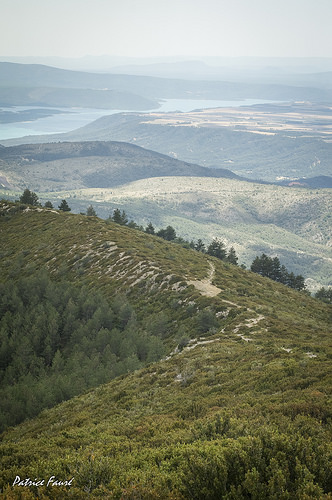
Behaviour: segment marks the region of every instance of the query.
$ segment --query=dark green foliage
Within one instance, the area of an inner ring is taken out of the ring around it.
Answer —
[[[198,313],[197,318],[197,327],[199,332],[203,334],[204,333],[206,333],[210,331],[218,326],[218,322],[216,318],[215,313],[210,309],[212,308],[206,308],[204,309]]]
[[[213,256],[221,260],[225,260],[227,255],[224,243],[220,240],[214,239],[209,245],[207,249],[207,254],[211,256]]]
[[[163,344],[157,343],[151,335],[165,335],[168,322],[161,317],[157,320],[151,320],[154,326],[149,335],[145,333],[137,322],[134,309],[124,296],[115,297],[113,304],[108,304],[101,294],[78,288],[65,281],[58,283],[52,282],[46,273],[42,272],[30,278],[21,279],[16,282],[10,280],[0,286],[0,373],[1,427],[16,424],[25,418],[34,416],[44,408],[51,406],[82,392],[86,389],[111,380],[115,376],[139,368],[145,362],[158,359],[164,352]]]
[[[251,271],[273,280],[279,282],[299,291],[304,290],[305,286],[304,279],[302,275],[296,275],[295,276],[293,272],[289,272],[284,265],[281,265],[279,259],[276,257],[272,258],[263,253],[260,258],[257,256],[254,260],[251,265]]]
[[[196,244],[193,244],[193,248],[197,251],[204,253],[206,252],[204,251],[206,251],[204,242],[200,239],[198,239]]]
[[[111,217],[110,215],[110,220],[117,224],[122,225],[126,225],[128,224],[128,220],[127,215],[124,210],[120,211],[118,208],[113,211],[113,215]]]
[[[97,214],[95,210],[92,205],[89,205],[88,210],[87,208],[86,215],[89,216],[97,216]]]
[[[53,205],[50,201],[46,201],[44,205],[45,208],[48,208],[53,209]]]
[[[322,287],[315,293],[315,298],[316,298],[330,304],[332,303],[332,288],[328,288]]]
[[[151,222],[149,222],[149,223],[145,229],[145,232],[148,234],[155,234],[155,229]]]
[[[71,211],[71,209],[68,204],[66,200],[64,198],[59,206],[58,205],[59,210],[64,211],[62,212],[67,212]]]
[[[146,328],[148,332],[155,336],[163,338],[167,335],[169,323],[169,319],[167,315],[164,311],[161,311],[161,312],[153,314],[151,316],[146,324]]]
[[[23,193],[20,197],[20,202],[23,203],[35,206],[40,206],[39,199],[36,193],[29,190],[30,189],[25,189]]]
[[[238,258],[236,254],[235,249],[232,247],[231,247],[228,253],[226,260],[230,263],[234,265],[237,265],[238,263]]]
[[[175,229],[171,226],[170,225],[165,228],[167,229],[161,229],[155,234],[158,236],[168,241],[172,241],[176,239],[176,233]]]
[[[299,433],[294,436],[283,436],[278,433],[273,434],[271,430],[263,429],[262,432],[252,432],[255,436],[241,438],[237,440],[230,439],[226,440],[219,439],[210,443],[198,443],[192,446],[183,447],[182,464],[183,475],[181,490],[185,498],[198,500],[202,498],[210,500],[229,499],[243,499],[252,498],[266,500],[270,499],[315,498],[331,498],[324,495],[323,489],[315,482],[315,475],[320,474],[319,470],[328,456],[313,459],[313,445],[311,441],[307,443]],[[325,480],[329,480],[327,475],[322,470]]]

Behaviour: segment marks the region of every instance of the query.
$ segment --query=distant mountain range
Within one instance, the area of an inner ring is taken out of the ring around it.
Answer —
[[[43,57],[2,57],[3,62],[45,65],[70,70],[101,73],[115,73],[173,78],[239,81],[274,82],[325,87],[327,83],[325,75],[332,70],[332,58],[326,57],[305,58],[255,57],[193,57],[189,58],[159,57],[142,58],[132,57],[105,56],[86,56],[79,58]]]
[[[140,75],[88,73],[81,71],[73,71],[35,64],[22,64],[4,62],[0,64],[0,106],[23,105],[28,105],[69,107],[76,106],[112,109],[139,109],[144,110],[155,109],[161,99],[181,98],[202,99],[246,99],[250,98],[289,101],[294,100],[309,100],[319,102],[332,102],[332,89],[309,86],[233,81],[211,80],[196,80],[164,78]]]
[[[64,189],[97,188],[107,188],[124,184],[141,179],[166,176],[185,176],[225,178],[253,182],[253,180],[239,176],[228,169],[203,167],[199,165],[178,160],[169,156],[128,143],[112,141],[84,141],[82,142],[67,142],[28,144],[7,147],[0,145],[0,180],[3,187],[10,187],[14,189],[22,189],[26,184],[28,174],[30,187],[38,186],[41,191]],[[275,184],[292,187],[332,188],[332,177],[326,176],[279,181]]]

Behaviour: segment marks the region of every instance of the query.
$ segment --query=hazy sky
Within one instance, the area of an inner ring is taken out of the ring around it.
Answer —
[[[332,0],[0,0],[0,56],[56,56],[79,57],[86,55],[105,55],[143,57],[168,56],[302,56],[332,56]]]

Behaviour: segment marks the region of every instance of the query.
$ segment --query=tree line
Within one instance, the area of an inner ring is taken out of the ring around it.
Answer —
[[[201,239],[196,242],[192,241],[188,241],[177,235],[175,229],[170,225],[157,231],[150,221],[145,228],[134,221],[129,219],[125,211],[117,208],[109,216],[107,220],[108,221],[134,229],[142,231],[148,234],[155,235],[165,240],[180,244],[184,247],[192,249],[215,257],[234,265],[238,265],[238,259],[234,247],[231,247],[228,252],[223,242],[215,238],[207,247]],[[29,190],[25,189],[19,200],[20,202],[34,206],[42,206],[36,193]],[[57,208],[62,211],[72,211],[64,198]],[[81,215],[93,216],[97,216],[96,210],[90,204],[85,213]],[[45,208],[54,208],[51,202],[47,201],[44,205]]]
[[[305,290],[306,286],[305,287],[304,277],[301,275],[296,275],[292,272],[289,272],[285,266],[281,264],[279,258],[277,257],[272,258],[263,253],[260,257],[256,256],[250,267],[251,271],[261,275],[262,276],[267,277],[275,281],[283,284],[291,288],[295,289],[299,291]]]
[[[215,257],[232,264],[237,265],[238,261],[234,247],[227,250],[224,243],[220,240],[216,238],[208,245],[206,246],[202,240],[198,238],[197,242],[186,240],[176,234],[176,230],[169,224],[166,228],[162,228],[157,231],[150,221],[145,228],[128,219],[126,212],[117,208],[113,212],[107,220],[112,222],[145,232],[145,233],[159,237],[167,241],[180,244],[184,247],[192,249]]]
[[[18,201],[21,203],[27,204],[33,206],[41,207],[43,205],[39,202],[39,198],[38,196],[35,192],[28,190],[30,189],[25,189],[23,193],[20,197]],[[68,203],[64,198],[59,205],[58,209],[62,211],[71,211],[71,209],[68,204]],[[49,208],[54,209],[53,205],[50,201],[46,201],[44,205],[45,208]]]

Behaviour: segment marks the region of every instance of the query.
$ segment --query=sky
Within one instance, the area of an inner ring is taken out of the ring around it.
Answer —
[[[171,57],[175,56],[198,57],[332,57],[332,0],[0,0],[0,56],[68,57],[73,58],[89,55],[97,56],[106,55],[128,57]]]

